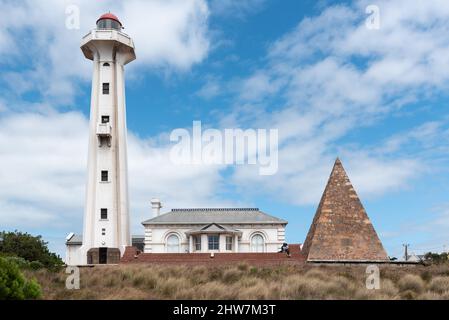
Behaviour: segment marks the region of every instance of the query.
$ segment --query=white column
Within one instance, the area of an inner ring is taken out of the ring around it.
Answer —
[[[222,252],[226,252],[226,234],[220,234],[219,237],[219,250],[217,251]]]
[[[193,237],[191,234],[189,237],[189,253],[193,253]]]
[[[238,239],[239,237],[237,233],[234,237],[234,252],[237,253],[239,252],[239,246]]]
[[[206,234],[202,234],[204,235],[201,235],[201,252],[207,252],[208,250],[208,239]]]

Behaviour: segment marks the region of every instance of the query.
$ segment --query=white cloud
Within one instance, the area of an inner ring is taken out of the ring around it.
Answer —
[[[144,1],[140,0],[127,0],[123,6],[123,23],[127,25],[125,30],[134,38],[139,59],[137,63],[155,66],[167,66],[182,69],[188,69],[193,65],[200,62],[206,57],[209,50],[208,27],[208,20],[209,10],[206,2],[202,0],[189,0],[185,1],[171,0]]]
[[[14,78],[11,92],[17,92],[16,85],[20,84],[18,94],[31,90],[36,90],[44,95],[44,99],[54,99],[58,103],[70,104],[78,89],[73,79],[88,81],[91,75],[91,65],[84,58],[79,48],[81,38],[93,28],[98,17],[105,12],[111,11],[118,15],[125,27],[124,31],[134,38],[138,59],[133,68],[145,66],[162,68],[172,70],[186,70],[203,60],[209,52],[208,27],[208,6],[204,0],[159,0],[147,1],[141,0],[115,1],[59,0],[37,1],[27,0],[20,2],[0,0],[0,12],[9,13],[2,16],[2,28],[0,32],[0,58],[4,61],[9,61],[11,66],[17,67],[20,71],[12,71],[2,77],[6,85]],[[66,28],[66,16],[65,10],[67,5],[77,5],[80,9],[80,30],[70,30]]]
[[[221,90],[220,83],[217,79],[213,78],[211,78],[207,80],[207,82],[195,93],[199,96],[207,100],[208,100],[217,96],[221,93]]]
[[[280,140],[278,175],[270,177],[260,177],[251,167],[240,167],[234,173],[234,183],[252,194],[274,195],[294,204],[316,204],[336,156],[340,155],[360,193],[365,196],[377,195],[407,187],[410,181],[418,177],[432,165],[427,156],[418,149],[403,151],[406,143],[426,143],[427,151],[441,153],[443,141],[440,137],[443,129],[429,123],[415,129],[418,133],[405,136],[387,146],[362,145],[359,138],[356,146],[344,141],[355,129],[361,130],[374,124],[418,99],[425,99],[435,92],[443,92],[449,82],[449,38],[443,36],[449,32],[449,5],[446,1],[418,1],[417,5],[404,1],[381,1],[377,3],[381,10],[381,29],[377,31],[369,30],[365,27],[365,7],[368,1],[359,1],[349,6],[342,5],[329,7],[318,16],[304,19],[296,28],[276,41],[269,47],[265,64],[242,80],[238,86],[239,92],[234,113],[226,115],[222,123],[228,127],[230,123],[237,127],[278,128]],[[259,185],[257,189],[251,188],[255,184]],[[244,102],[239,101],[243,96]]]
[[[415,159],[377,159],[369,155],[359,154],[355,156],[347,155],[347,169],[350,174],[350,178],[356,190],[358,190],[362,196],[370,197],[383,194],[386,192],[392,192],[407,188],[407,182],[414,179],[425,171],[425,168],[422,168],[419,160]]]
[[[272,79],[267,75],[262,72],[259,72],[246,79],[243,80],[239,89],[240,91],[240,98],[244,100],[250,100],[256,102],[262,99],[268,95],[271,95],[277,92],[278,87],[278,83],[273,83]]]

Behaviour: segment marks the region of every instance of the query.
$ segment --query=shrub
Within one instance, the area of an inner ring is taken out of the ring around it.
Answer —
[[[426,270],[427,271],[423,271],[421,274],[421,277],[424,281],[429,282],[431,279],[432,278],[432,274],[430,272]]]
[[[385,279],[381,281],[381,293],[385,295],[386,297],[390,298],[394,298],[397,296],[398,292],[398,290],[395,285],[392,281],[388,279]]]
[[[223,269],[221,268],[211,268],[209,272],[209,280],[213,281],[221,279],[223,275]]]
[[[250,270],[250,274],[254,274],[253,275],[258,273],[258,268],[256,267],[251,267]]]
[[[133,278],[132,283],[132,285],[136,287],[138,287],[144,284],[145,282],[145,277],[141,275],[137,275]]]
[[[230,299],[236,299],[238,292],[234,289],[230,288],[222,283],[216,281],[212,281],[205,284],[201,286],[197,287],[197,291],[195,295],[196,299],[209,299],[213,300]]]
[[[238,270],[243,271],[247,271],[249,269],[249,265],[246,263],[239,263],[238,266]]]
[[[5,256],[5,258],[4,259],[12,263],[16,264],[19,268],[20,269],[26,269],[30,268],[30,263],[26,260],[20,257],[14,256]]]
[[[409,291],[420,294],[424,289],[424,283],[420,276],[409,274],[408,274],[406,275],[400,279],[398,284],[401,291]]]
[[[168,278],[167,280],[159,282],[157,285],[157,287],[163,296],[169,298],[174,296],[176,292],[184,289],[188,289],[190,286],[188,282],[183,278]]]
[[[238,270],[232,269],[228,269],[230,270],[226,270],[223,275],[223,282],[226,283],[233,283],[239,280],[241,276],[241,274]]]
[[[33,270],[38,270],[44,268],[44,265],[39,261],[33,261],[29,263],[29,267]]]
[[[416,299],[418,295],[415,291],[411,290],[407,290],[403,292],[402,291],[401,296],[402,298],[408,300],[414,300]]]
[[[26,260],[29,262],[34,261],[38,261],[47,268],[53,270],[58,270],[63,266],[63,262],[59,256],[50,252],[47,246],[48,243],[42,240],[41,236],[33,236],[27,233],[22,233],[18,231],[13,232],[0,232],[0,237],[4,240],[0,242],[0,254],[17,256]]]
[[[295,275],[295,276],[286,277],[284,286],[285,290],[281,295],[286,297],[284,298],[291,299],[303,300],[308,299],[317,299],[324,298],[326,293],[326,284],[320,280],[315,278],[306,278],[302,276]]]
[[[449,291],[449,277],[437,277],[433,279],[432,279],[429,285],[429,289],[434,292],[442,294]]]
[[[341,276],[334,277],[330,281],[326,282],[326,292],[329,298],[334,299],[341,299],[354,297],[356,292],[357,292],[357,288],[353,281],[350,280],[345,277]]]
[[[260,280],[260,279],[253,276],[246,276],[244,277],[243,277],[237,282],[237,286],[240,288],[245,288],[254,286],[261,281]]]
[[[239,299],[250,300],[265,300],[270,299],[271,292],[267,285],[263,280],[259,279],[259,280],[254,286],[246,288],[239,290],[238,297]]]
[[[41,294],[40,287],[37,282],[33,279],[31,280],[27,280],[20,270],[17,264],[4,258],[0,258],[0,300],[14,300],[35,299],[39,298]]]
[[[148,289],[153,289],[157,287],[158,281],[155,277],[151,275],[145,278],[145,287]]]
[[[305,275],[306,278],[312,278],[321,280],[325,280],[327,277],[327,275],[322,271],[318,269],[312,269],[308,271],[307,271]]]

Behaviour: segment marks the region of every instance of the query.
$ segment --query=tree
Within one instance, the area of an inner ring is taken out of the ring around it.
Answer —
[[[59,256],[54,253],[50,252],[47,246],[48,243],[42,240],[41,236],[33,236],[27,233],[24,233],[17,231],[11,232],[0,232],[0,253],[20,257],[30,262],[36,261],[48,269],[57,269],[63,265],[63,262]]]
[[[4,258],[0,257],[0,300],[13,300],[36,299],[40,297],[41,293],[41,289],[38,283],[34,279],[30,280],[27,280],[20,270],[17,264]]]
[[[425,254],[424,259],[426,261],[428,261],[436,264],[445,263],[448,261],[448,253],[441,253],[441,254],[429,252]]]

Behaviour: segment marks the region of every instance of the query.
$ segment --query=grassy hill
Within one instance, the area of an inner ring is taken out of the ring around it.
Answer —
[[[36,271],[26,271],[28,277],[35,277],[42,287],[43,299],[449,299],[449,265],[400,267],[396,266],[381,266],[381,288],[377,290],[366,290],[366,268],[361,266],[285,266],[258,268],[242,264],[231,267],[214,267],[198,266],[192,267],[182,266],[140,265],[103,266],[81,269],[81,281],[79,290],[68,290],[64,287],[67,275],[63,271],[58,273],[51,272],[44,269]]]

